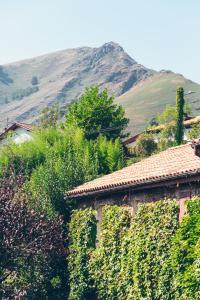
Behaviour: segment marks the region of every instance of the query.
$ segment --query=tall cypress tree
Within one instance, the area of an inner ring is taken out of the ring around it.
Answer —
[[[180,145],[183,141],[184,131],[184,127],[183,123],[184,119],[184,90],[182,87],[177,89],[176,98],[176,129],[175,138],[177,145]]]

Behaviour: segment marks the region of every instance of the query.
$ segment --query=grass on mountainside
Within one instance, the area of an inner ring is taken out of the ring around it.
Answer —
[[[189,91],[196,92],[185,96],[186,102],[188,102],[191,106],[193,114],[196,115],[200,114],[200,85],[184,78],[181,74],[168,73],[167,72],[155,75],[142,82],[137,86],[133,88],[129,91],[115,100],[124,107],[126,112],[126,115],[130,120],[128,131],[130,131],[132,135],[136,134],[144,130],[149,123],[149,121],[159,113],[162,112],[166,105],[170,104],[175,106],[176,92],[177,87],[183,87],[186,93],[191,92]]]

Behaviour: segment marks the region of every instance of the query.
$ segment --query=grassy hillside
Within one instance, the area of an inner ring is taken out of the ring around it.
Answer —
[[[189,94],[185,97],[186,101],[191,105],[194,116],[200,114],[200,85],[189,80],[185,78],[181,75],[170,72],[164,71],[154,75],[143,81],[118,98],[117,97],[117,102],[123,105],[126,111],[126,116],[130,119],[129,130],[131,134],[135,134],[143,130],[145,127],[153,117],[164,109],[167,104],[175,105],[176,88],[180,86],[184,87],[185,92]]]

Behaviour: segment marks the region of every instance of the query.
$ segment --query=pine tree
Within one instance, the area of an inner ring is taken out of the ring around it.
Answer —
[[[183,124],[184,114],[184,91],[182,87],[177,89],[176,100],[176,127],[175,138],[177,145],[179,145],[183,142],[184,128]]]

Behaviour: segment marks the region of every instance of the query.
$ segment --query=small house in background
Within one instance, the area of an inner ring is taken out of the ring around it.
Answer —
[[[185,211],[185,200],[200,195],[200,141],[192,143],[170,148],[140,161],[113,173],[96,179],[86,183],[66,193],[66,199],[77,199],[80,208],[91,207],[97,211],[97,219],[101,224],[102,208],[105,204],[125,206],[129,208],[134,215],[139,204],[165,199],[177,199],[180,205],[179,218],[181,219]]]
[[[16,122],[6,128],[4,130],[0,135],[0,146],[5,145],[10,141],[12,141],[17,144],[20,144],[31,139],[32,139],[32,133],[31,135],[32,127],[30,124],[28,124]]]
[[[155,134],[159,134],[165,127],[165,125],[159,125],[148,129],[145,131],[139,133],[123,141],[123,144],[126,145],[134,145],[134,144],[140,136],[141,135],[145,133]],[[188,117],[184,122],[185,133],[184,134],[184,140],[187,141],[188,139],[188,131],[195,125],[200,124],[200,116],[195,116],[197,117]]]

